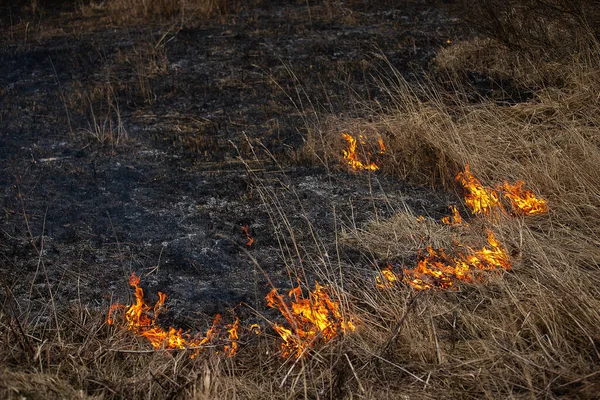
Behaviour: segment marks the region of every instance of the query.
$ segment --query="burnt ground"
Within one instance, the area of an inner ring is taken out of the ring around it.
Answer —
[[[289,288],[291,284],[285,266],[304,264],[312,281],[310,258],[319,258],[318,247],[335,257],[335,226],[362,226],[376,218],[388,216],[406,205],[417,213],[437,217],[446,212],[451,195],[399,181],[379,173],[351,173],[342,168],[331,170],[296,160],[313,113],[360,116],[354,101],[387,102],[371,79],[385,69],[380,54],[410,80],[423,72],[438,48],[461,34],[456,21],[431,1],[409,1],[388,7],[313,6],[289,1],[244,10],[235,15],[211,20],[189,19],[183,24],[135,23],[117,24],[101,9],[48,8],[42,14],[4,16],[0,44],[0,184],[4,207],[0,219],[0,268],[3,280],[15,295],[21,310],[45,310],[51,293],[58,305],[80,304],[102,310],[115,300],[127,302],[130,291],[126,281],[132,270],[143,275],[142,284],[151,301],[159,289],[168,295],[169,316],[185,328],[204,323],[213,315],[245,303],[264,308],[261,300],[269,289],[265,276],[255,268],[252,256],[277,287]],[[368,258],[342,246],[340,254],[344,268],[371,268]],[[286,227],[289,221],[302,254],[288,254],[280,248],[293,240]],[[241,225],[248,225],[255,243],[246,249]],[[319,239],[316,247],[309,223]]]

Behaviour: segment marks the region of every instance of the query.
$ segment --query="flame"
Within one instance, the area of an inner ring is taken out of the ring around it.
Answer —
[[[329,341],[342,333],[355,330],[355,326],[351,320],[345,320],[340,312],[338,303],[331,300],[325,288],[315,282],[315,290],[309,293],[308,298],[304,298],[300,287],[290,290],[288,296],[291,301],[287,303],[282,296],[278,294],[278,289],[274,288],[266,297],[268,306],[279,310],[290,325],[289,329],[280,324],[274,323],[273,328],[284,341],[281,346],[284,358],[293,354],[297,358],[301,357],[308,348],[312,347],[316,340],[321,338],[325,341]]]
[[[249,234],[248,227],[247,225],[243,225],[241,228],[242,230],[245,234],[247,238],[246,246],[249,247],[254,243],[254,238]]]
[[[452,288],[457,281],[472,282],[484,280],[484,276],[480,271],[509,270],[511,265],[509,255],[496,239],[493,233],[488,230],[488,245],[476,250],[465,246],[458,247],[464,250],[454,257],[448,256],[443,249],[435,251],[432,247],[427,247],[427,255],[419,259],[417,265],[414,269],[404,269],[404,276],[403,281],[409,284],[417,290],[442,289]]]
[[[473,214],[482,214],[485,216],[491,216],[495,215],[496,210],[503,210],[498,194],[494,189],[488,188],[483,186],[480,181],[471,174],[468,163],[465,167],[465,171],[458,174],[456,178],[463,186],[466,192],[465,195],[465,202],[470,208]]]
[[[193,346],[197,347],[201,347],[214,341],[218,337],[219,333],[218,326],[222,319],[221,315],[217,313],[211,327],[208,329],[204,338],[199,340],[194,341]]]
[[[254,323],[249,326],[249,330],[251,330],[254,334],[259,335],[261,330],[260,326],[258,324]]]
[[[538,198],[530,191],[523,189],[525,182],[519,179],[514,185],[510,185],[508,182],[504,181],[503,185],[504,195],[510,201],[512,206],[516,213],[523,215],[530,215],[546,213],[548,210],[547,201],[541,198]]]
[[[381,270],[381,276],[376,276],[376,283],[377,287],[383,289],[392,287],[397,280],[397,275],[392,271],[392,267],[388,262],[387,268]]]
[[[221,315],[217,314],[211,327],[206,333],[204,338],[193,337],[188,333],[170,326],[166,331],[157,324],[157,317],[164,309],[164,304],[167,297],[164,293],[158,292],[159,298],[153,308],[145,302],[143,289],[139,287],[140,277],[134,273],[130,276],[129,283],[135,290],[135,303],[128,308],[118,303],[111,305],[107,319],[107,324],[114,325],[113,315],[118,309],[126,308],[125,317],[127,329],[142,337],[146,338],[155,349],[163,348],[174,349],[197,348],[191,357],[195,357],[202,346],[212,343],[218,338],[220,333],[218,326],[221,320]],[[238,348],[238,335],[239,321],[237,317],[235,323],[228,326],[228,339],[231,344],[225,346],[225,353],[229,356],[234,355]]]
[[[386,152],[386,148],[384,144],[382,139],[380,138],[378,138],[378,142],[380,150],[381,155],[382,154]]]
[[[459,244],[456,250],[457,255],[451,257],[447,255],[443,249],[436,250],[431,247],[427,247],[427,254],[420,256],[415,269],[404,269],[403,281],[409,284],[418,290],[427,290],[436,288],[445,289],[454,287],[457,282],[473,282],[483,280],[486,272],[510,269],[511,263],[510,258],[505,248],[501,245],[492,232],[487,230],[487,245],[478,250]],[[474,214],[493,219],[497,217],[498,213],[507,213],[501,201],[501,192],[509,201],[514,213],[524,215],[537,214],[547,212],[548,208],[545,199],[537,198],[532,192],[523,189],[524,181],[517,181],[513,186],[505,181],[503,185],[496,188],[485,187],[471,172],[468,163],[464,171],[459,173],[456,178],[461,183],[465,190],[465,202]],[[440,220],[446,225],[466,225],[456,207],[451,205],[452,215],[444,217]],[[385,269],[381,274],[386,274]]]
[[[446,216],[442,218],[441,219],[442,223],[446,224],[447,225],[463,225],[464,222],[460,213],[457,209],[456,206],[453,205],[449,207],[452,211],[453,215],[451,216]]]
[[[365,164],[358,159],[357,148],[357,140],[350,135],[343,132],[341,135],[349,144],[348,150],[342,150],[343,155],[352,169],[357,170],[369,170],[374,171],[379,170],[379,166],[372,162],[367,164]],[[385,147],[381,139],[379,139],[380,148],[380,152],[385,152]],[[362,140],[361,140],[361,144],[367,144]]]
[[[471,174],[468,163],[465,167],[465,171],[458,174],[456,179],[459,180],[465,189],[465,202],[470,208],[473,214],[482,214],[485,216],[493,218],[497,212],[507,213],[506,212],[500,201],[500,197],[499,192],[503,192],[505,197],[509,202],[515,214],[526,215],[542,214],[548,211],[547,201],[537,197],[533,192],[523,189],[525,182],[521,180],[512,185],[505,181],[502,186],[498,185],[495,189],[483,186],[478,179]]]
[[[228,338],[231,344],[232,345],[225,345],[224,348],[225,354],[229,357],[235,355],[239,347],[238,342],[239,336],[238,332],[239,328],[239,318],[236,316],[234,324],[229,324],[227,332],[228,332]]]
[[[434,249],[429,246],[425,255],[420,253],[415,269],[404,268],[402,280],[418,290],[443,289],[451,289],[459,282],[474,282],[483,280],[491,272],[510,269],[511,261],[506,249],[501,245],[492,232],[487,230],[487,244],[478,250],[464,245],[458,244],[454,251],[453,256],[449,256],[443,249]],[[540,214],[548,211],[546,200],[536,197],[531,191],[525,190],[523,181],[517,181],[513,186],[504,180],[503,185],[495,188],[485,187],[471,172],[468,163],[464,171],[459,173],[455,179],[461,183],[465,190],[465,202],[469,207],[474,215],[482,215],[493,220],[501,213],[507,213],[501,201],[502,196],[508,200],[514,214],[527,215]],[[385,281],[380,277],[375,277],[378,288],[390,287],[398,278],[389,267],[380,272]],[[455,206],[451,206],[452,215],[441,218],[441,222],[447,225],[467,225]],[[425,220],[424,216],[419,216],[416,221],[421,222]]]

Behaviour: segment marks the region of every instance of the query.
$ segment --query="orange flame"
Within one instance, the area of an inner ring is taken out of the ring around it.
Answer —
[[[248,230],[248,226],[247,225],[243,225],[241,228],[242,230],[245,234],[247,238],[247,241],[246,246],[249,247],[254,243],[254,239],[250,234]]]
[[[357,148],[357,140],[349,134],[341,133],[342,137],[350,144],[348,150],[342,150],[343,155],[352,169],[357,170],[369,170],[374,171],[379,170],[379,166],[372,162],[367,164],[365,164],[358,159]],[[380,149],[381,153],[385,151],[385,147],[381,139],[379,139]],[[363,141],[360,143],[365,144],[365,142]]]
[[[513,208],[517,214],[526,215],[530,215],[546,213],[548,210],[547,201],[541,198],[538,198],[530,191],[522,189],[525,182],[521,180],[512,185],[505,181],[503,182],[504,197],[509,199]]]
[[[482,214],[485,216],[493,216],[497,209],[503,210],[498,194],[494,189],[488,188],[483,186],[480,181],[471,174],[469,165],[467,164],[464,172],[460,172],[457,176],[456,179],[460,181],[466,191],[465,196],[465,202],[470,208],[473,214]]]
[[[229,324],[227,332],[228,332],[228,338],[231,344],[224,346],[224,350],[227,357],[231,357],[236,354],[239,346],[238,343],[239,336],[238,332],[239,326],[239,318],[236,316],[234,324]]]
[[[492,232],[488,230],[487,245],[478,250],[459,244],[455,256],[448,256],[443,249],[434,250],[431,246],[427,247],[427,255],[420,255],[416,267],[412,269],[403,269],[404,275],[402,281],[409,284],[417,290],[442,289],[453,288],[457,282],[471,282],[480,281],[485,278],[484,272],[491,272],[510,269],[511,263],[510,258],[505,248],[501,245]],[[509,201],[514,214],[529,215],[544,213],[548,211],[546,200],[537,197],[530,191],[523,189],[524,181],[517,181],[513,186],[506,181],[495,189],[483,186],[479,180],[473,176],[467,163],[464,172],[460,172],[456,178],[461,183],[465,190],[465,202],[470,208],[473,214],[480,214],[486,217],[494,219],[501,213],[507,213],[501,201],[500,192]],[[385,278],[386,283],[380,277],[376,277],[377,286],[381,288],[389,287],[398,278],[389,267],[381,271],[381,275]],[[467,225],[455,206],[451,206],[452,216],[443,217],[441,221],[448,225]],[[424,217],[418,216],[417,221],[424,222]]]
[[[217,313],[211,327],[207,332],[204,338],[195,338],[180,329],[170,327],[166,331],[157,324],[157,317],[164,308],[164,303],[167,297],[163,292],[158,293],[159,298],[153,308],[145,302],[143,289],[139,287],[140,277],[133,273],[128,281],[135,290],[135,304],[131,305],[124,314],[127,325],[127,329],[142,337],[146,338],[155,349],[163,348],[172,349],[198,348],[192,355],[192,358],[196,356],[200,348],[216,340],[220,333],[218,326],[222,317]],[[225,353],[229,356],[234,355],[238,348],[238,337],[237,332],[239,325],[239,321],[237,317],[235,323],[228,327],[230,345],[225,345]],[[107,324],[114,325],[113,315],[117,309],[127,308],[121,304],[115,303],[110,307],[107,319]],[[154,315],[150,316],[151,309]]]
[[[259,325],[255,323],[253,324],[251,324],[248,329],[252,331],[253,333],[257,335],[260,334],[261,329]]]
[[[488,246],[477,250],[464,247],[466,251],[454,257],[450,257],[442,250],[434,250],[431,246],[427,248],[427,256],[420,258],[415,269],[404,269],[404,276],[403,281],[409,284],[417,290],[446,289],[453,287],[456,281],[473,282],[485,279],[480,271],[491,271],[499,269],[509,270],[511,264],[508,254],[496,239],[492,232],[488,231]]]
[[[220,314],[216,314],[212,326],[208,329],[204,338],[194,343],[195,346],[201,346],[211,342],[218,336],[219,332],[217,327],[218,325],[221,321],[221,316]]]
[[[392,287],[397,280],[398,279],[396,275],[392,270],[392,266],[388,263],[387,268],[381,270],[381,276],[376,276],[376,283],[377,287],[383,289]]]
[[[283,340],[281,347],[284,357],[294,354],[296,358],[300,357],[314,344],[317,339],[321,338],[325,341],[329,341],[342,333],[355,330],[355,326],[351,320],[345,320],[339,309],[339,303],[332,301],[327,293],[326,288],[316,283],[314,291],[310,292],[308,298],[303,298],[300,286],[290,290],[288,294],[291,302],[286,302],[282,296],[277,293],[278,289],[274,288],[266,297],[268,306],[279,310],[290,325],[290,329],[274,322],[273,328]]]
[[[385,153],[386,149],[386,148],[384,144],[382,139],[380,138],[378,138],[378,145],[379,143],[380,152],[381,154]]]
[[[506,181],[494,189],[483,186],[478,179],[471,174],[468,163],[465,167],[465,171],[458,174],[456,179],[460,181],[466,191],[465,198],[466,203],[474,214],[482,214],[488,217],[494,217],[497,212],[506,212],[500,201],[500,197],[499,192],[504,192],[504,197],[509,201],[514,213],[522,215],[528,215],[541,214],[547,212],[548,208],[546,200],[536,197],[534,193],[528,190],[523,189],[525,181],[517,181],[513,186]]]
[[[463,225],[464,222],[460,213],[457,209],[456,206],[453,205],[449,207],[452,211],[453,215],[451,216],[446,216],[442,218],[441,219],[442,222],[447,225]]]

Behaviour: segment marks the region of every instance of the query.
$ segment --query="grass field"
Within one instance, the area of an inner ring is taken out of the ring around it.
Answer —
[[[455,177],[469,165],[473,175],[489,188],[522,179],[526,188],[547,201],[548,212],[527,216],[509,210],[487,217],[470,213],[464,202],[456,205],[467,223],[452,226],[405,210],[358,227],[341,224],[326,240],[336,242],[339,249],[352,248],[373,262],[373,275],[369,277],[342,266],[338,256],[321,252],[305,254],[303,248],[320,249],[321,238],[313,234],[308,244],[295,239],[284,205],[276,203],[257,177],[255,193],[268,207],[273,225],[280,225],[281,259],[305,258],[306,265],[287,269],[301,282],[309,269],[341,309],[334,322],[340,331],[326,342],[319,331],[306,351],[282,357],[280,332],[268,327],[257,334],[241,320],[238,354],[227,356],[221,341],[212,343],[191,359],[192,350],[151,349],[146,340],[126,328],[122,313],[114,325],[106,324],[107,311],[74,301],[67,312],[58,312],[52,299],[35,310],[22,310],[5,283],[0,324],[0,395],[4,398],[141,398],[235,399],[239,398],[314,399],[363,398],[367,399],[598,398],[600,386],[600,43],[591,31],[588,39],[582,32],[570,50],[544,48],[544,52],[524,41],[515,46],[491,35],[453,43],[438,51],[429,74],[417,84],[409,82],[384,59],[375,79],[389,101],[384,106],[357,97],[355,108],[368,117],[322,113],[315,119],[308,112],[304,146],[296,150],[295,162],[336,170],[349,168],[343,152],[348,147],[340,132],[362,135],[366,144],[357,146],[361,157],[378,151],[377,140],[384,142],[386,151],[373,157],[380,170],[347,172],[359,175],[380,174],[464,196],[464,189]],[[485,242],[491,231],[509,256],[510,269],[484,275],[478,282],[457,282],[449,289],[418,290],[403,278],[430,246],[454,254]],[[501,101],[481,94],[469,79],[474,73],[510,83],[511,90],[528,96],[526,100]],[[181,15],[164,1],[139,10],[136,19],[156,14]],[[376,283],[382,259],[389,263],[399,280],[379,288]],[[232,12],[208,1],[206,14]],[[43,258],[43,239],[36,248]],[[349,320],[356,329],[342,329]],[[129,9],[133,6],[125,1],[118,3]]]

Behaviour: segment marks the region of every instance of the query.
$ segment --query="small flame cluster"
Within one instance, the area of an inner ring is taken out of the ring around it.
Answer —
[[[508,184],[505,180],[503,184],[504,197],[509,199],[513,209],[517,214],[526,215],[542,214],[547,212],[548,208],[546,200],[541,198],[538,198],[530,191],[523,189],[525,182],[520,180],[513,185]]]
[[[458,244],[452,255],[447,254],[443,249],[434,249],[429,245],[426,254],[420,254],[415,269],[403,268],[403,274],[402,281],[418,290],[447,289],[454,287],[457,282],[472,282],[481,281],[486,276],[485,272],[490,272],[510,269],[511,263],[510,258],[506,250],[499,242],[491,231],[487,229],[487,244],[478,249]],[[481,215],[487,218],[495,219],[499,213],[507,213],[501,201],[502,196],[508,200],[514,215],[533,215],[547,212],[548,208],[545,200],[537,197],[530,191],[523,189],[525,182],[519,181],[511,185],[506,181],[495,189],[483,186],[479,180],[470,173],[469,165],[465,165],[465,171],[458,174],[456,179],[461,183],[465,191],[465,202],[474,215]],[[389,288],[399,279],[388,263],[388,268],[381,271],[381,275],[376,277],[376,283],[379,288]],[[442,223],[452,226],[468,226],[455,206],[451,206],[452,215],[441,218]],[[421,215],[416,221],[424,221]]]
[[[164,309],[164,303],[167,297],[164,293],[158,292],[159,299],[153,307],[144,302],[144,291],[139,285],[141,278],[134,273],[130,276],[129,283],[135,290],[135,296],[136,302],[129,307],[118,303],[111,305],[107,319],[109,325],[116,323],[113,317],[115,312],[120,309],[126,309],[125,318],[127,329],[142,337],[146,338],[155,349],[181,349],[192,348],[196,350],[191,357],[195,357],[200,349],[222,338],[223,334],[220,328],[222,319],[220,315],[216,315],[212,325],[208,330],[204,338],[193,337],[180,329],[170,328],[165,330],[157,324],[157,317]],[[224,353],[229,357],[233,356],[238,348],[238,338],[239,320],[236,316],[234,323],[225,325],[228,338],[224,340],[228,343],[224,347]]]
[[[506,213],[505,208],[501,202],[501,193],[508,201],[514,214],[521,215],[529,215],[542,214],[547,212],[548,208],[546,200],[536,197],[534,193],[523,188],[525,182],[520,180],[513,184],[504,181],[502,185],[498,185],[495,189],[483,186],[479,180],[471,174],[469,165],[467,164],[464,172],[459,173],[456,178],[462,185],[465,191],[465,202],[474,215],[482,214],[487,217],[494,217],[499,212]]]
[[[449,225],[455,226],[460,225],[466,225],[466,223],[463,219],[460,213],[457,209],[453,204],[450,208],[452,212],[452,216],[446,216],[441,219],[442,223]]]
[[[314,290],[309,292],[308,298],[303,298],[300,286],[289,291],[288,297],[291,301],[287,301],[278,293],[278,289],[273,289],[266,297],[268,306],[279,310],[288,323],[289,327],[274,323],[273,328],[283,340],[281,347],[284,356],[294,355],[298,359],[320,338],[324,341],[328,341],[342,333],[355,330],[355,326],[351,320],[346,320],[340,312],[339,303],[334,301],[329,297],[326,288],[316,283]]]
[[[360,145],[366,145],[365,137],[362,135],[359,136],[359,141],[349,134],[342,132],[341,136],[348,142],[348,150],[341,150],[344,158],[352,170],[365,170],[376,171],[381,168],[376,163],[367,161],[365,162],[360,161],[357,150],[357,146],[360,140]],[[382,139],[378,138],[379,152],[381,154],[385,153],[386,149]],[[367,156],[370,158],[371,154],[367,152]]]
[[[397,275],[392,271],[392,264],[388,263],[386,268],[380,271],[382,276],[376,276],[376,283],[377,287],[383,289],[392,287],[398,279]]]
[[[408,283],[417,290],[427,290],[435,288],[446,289],[453,287],[456,281],[469,282],[474,282],[482,279],[481,271],[492,271],[500,269],[509,270],[511,264],[508,254],[496,239],[492,232],[488,231],[488,245],[476,250],[462,245],[455,256],[449,256],[443,249],[435,250],[431,247],[427,247],[427,255],[420,257],[416,267],[412,269],[403,268],[404,277],[403,281]]]

